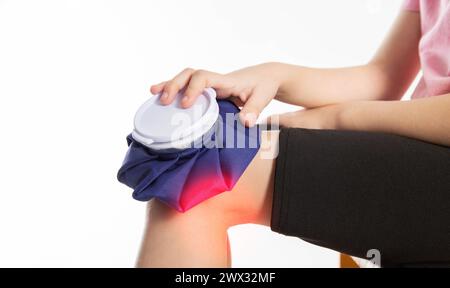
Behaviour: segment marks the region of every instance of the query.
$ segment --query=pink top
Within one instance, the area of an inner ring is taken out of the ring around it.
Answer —
[[[419,45],[419,50],[421,65],[423,76],[418,85],[412,97],[416,99],[431,96],[441,95],[450,93],[450,0],[405,0],[403,7],[406,10],[420,12],[422,35]]]

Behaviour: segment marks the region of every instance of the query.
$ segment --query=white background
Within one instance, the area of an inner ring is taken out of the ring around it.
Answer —
[[[168,0],[148,1],[18,1],[0,1],[0,263],[0,267],[133,267],[143,227],[145,204],[132,200],[130,190],[116,181],[116,174],[126,151],[125,136],[131,131],[134,112],[147,97],[150,84],[164,80],[187,66],[223,72],[267,61],[279,61],[319,67],[333,67],[362,64],[370,59],[399,10],[400,0],[353,0],[263,1],[259,0],[195,1]],[[271,233],[268,228],[247,225],[231,229],[234,266],[285,267],[337,267],[338,253],[307,244],[300,240]],[[289,110],[290,106],[272,103],[265,115]]]

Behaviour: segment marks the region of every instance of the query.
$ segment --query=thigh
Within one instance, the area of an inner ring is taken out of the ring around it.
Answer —
[[[287,129],[282,131],[280,138],[280,156],[277,161],[272,219],[272,230],[291,236],[295,236],[316,244],[363,258],[376,248],[381,255],[382,265],[404,265],[416,263],[450,263],[450,148],[399,136],[380,133],[295,129]]]

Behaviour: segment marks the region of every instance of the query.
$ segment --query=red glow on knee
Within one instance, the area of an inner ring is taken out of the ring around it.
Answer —
[[[180,205],[183,212],[218,194],[231,190],[234,187],[230,187],[229,183],[231,183],[231,177],[217,173],[217,171],[207,171],[200,177],[194,177],[197,179],[190,179],[186,185],[181,196],[180,201]]]

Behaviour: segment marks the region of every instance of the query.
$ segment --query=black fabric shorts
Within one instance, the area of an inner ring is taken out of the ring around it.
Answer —
[[[385,267],[400,266],[450,266],[450,148],[403,137],[380,133],[341,131],[296,129],[283,129],[280,134],[280,152],[277,159],[276,168],[271,227],[273,231],[300,238],[311,243],[365,259],[369,250],[377,249],[381,257],[381,265]]]

